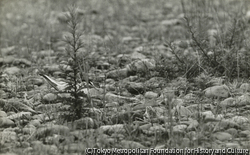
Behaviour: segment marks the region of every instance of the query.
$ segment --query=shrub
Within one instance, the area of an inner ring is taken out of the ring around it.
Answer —
[[[88,96],[85,92],[81,91],[88,86],[85,82],[86,80],[88,84],[88,77],[85,76],[88,69],[88,63],[84,57],[81,49],[84,47],[84,43],[82,39],[83,33],[84,32],[80,30],[79,24],[80,25],[81,20],[77,13],[77,9],[74,5],[68,9],[70,13],[66,14],[66,18],[70,19],[69,20],[68,25],[68,33],[64,38],[63,40],[66,44],[66,48],[65,48],[67,60],[61,65],[64,67],[61,67],[63,74],[64,78],[67,80],[68,86],[67,90],[70,94],[71,96],[70,98],[66,97],[67,98],[63,97],[62,99],[64,103],[70,105],[68,111],[63,115],[67,118],[71,120],[82,118],[83,112],[84,114],[83,108],[84,106],[88,106],[90,102]]]
[[[221,6],[225,3],[218,1],[219,2],[204,0],[206,1],[198,1],[182,1],[182,6],[186,29],[189,34],[190,39],[182,41],[168,41],[165,45],[169,51],[173,54],[175,58],[173,58],[171,64],[175,65],[181,75],[185,75],[188,79],[195,77],[203,72],[218,76],[226,76],[230,79],[242,77],[249,77],[250,73],[248,71],[250,66],[249,59],[250,58],[248,52],[249,48],[247,40],[247,33],[249,30],[249,24],[244,17],[244,6],[246,2],[242,2],[242,6],[235,8],[231,8],[232,4]]]

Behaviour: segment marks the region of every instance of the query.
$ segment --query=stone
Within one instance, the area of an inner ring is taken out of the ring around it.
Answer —
[[[15,75],[19,73],[20,73],[21,69],[17,67],[14,66],[12,67],[5,68],[3,72],[10,75]]]
[[[229,89],[226,85],[223,85],[219,86],[213,86],[208,88],[204,90],[205,92],[205,96],[208,97],[221,97],[225,98],[229,96]]]
[[[150,91],[146,92],[144,96],[146,97],[144,98],[152,99],[153,98],[157,98],[158,96],[158,94],[154,92]]]
[[[47,102],[52,102],[56,100],[57,99],[57,95],[56,95],[52,93],[49,93],[43,96],[43,100]]]

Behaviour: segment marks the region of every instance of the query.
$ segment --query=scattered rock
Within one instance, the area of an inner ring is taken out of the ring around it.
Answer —
[[[232,122],[233,121],[239,124],[249,123],[249,119],[243,116],[235,116],[232,118]]]
[[[103,91],[104,93],[103,89],[99,88],[89,88],[86,94],[87,94],[91,97],[94,98],[99,98],[103,97]]]
[[[182,117],[186,118],[190,117],[192,114],[190,110],[185,107],[181,105],[177,105],[177,106],[173,108],[172,112],[173,114],[177,114],[179,117],[184,118]]]
[[[0,111],[0,118],[3,117],[7,117],[7,115],[4,111]]]
[[[57,155],[59,152],[58,148],[56,147],[58,146],[52,145],[45,145],[44,144],[34,147],[34,151],[38,150],[42,150],[42,151],[47,153],[45,154],[53,155]]]
[[[173,102],[171,103],[173,108],[179,106],[177,107],[184,106],[184,102],[183,99],[177,98],[171,101]]]
[[[111,64],[107,62],[101,61],[96,62],[97,64],[97,68],[100,69],[105,69],[106,70],[110,68]]]
[[[238,97],[236,101],[238,101],[237,104],[238,105],[242,105],[240,106],[247,105],[250,103],[250,94],[249,93],[245,93],[247,94],[244,94]]]
[[[25,127],[22,129],[22,132],[25,134],[29,134],[30,135],[35,133],[36,129],[36,127],[31,125],[29,125]]]
[[[1,131],[0,134],[1,139],[3,144],[6,143],[11,143],[12,142],[13,143],[17,141],[17,136],[16,132],[12,131],[9,131],[5,129],[6,130]]]
[[[62,103],[58,103],[54,104],[42,104],[35,107],[35,110],[41,112],[45,112],[49,110],[49,111],[53,111],[61,107],[62,105]]]
[[[201,112],[201,114],[204,118],[204,121],[206,122],[213,121],[211,122],[215,121],[218,121],[224,118],[223,117],[222,115],[215,116],[212,112],[213,111],[204,111],[206,112]]]
[[[229,96],[229,89],[226,85],[222,85],[220,86],[216,86],[210,87],[204,90],[205,92],[205,96],[208,97],[221,97],[225,98]]]
[[[134,61],[125,67],[131,72],[134,72],[147,73],[151,70],[155,69],[156,65],[156,63],[154,59],[143,59],[135,61]]]
[[[39,127],[41,124],[40,120],[36,119],[32,120],[31,120],[28,125],[33,125],[31,126]]]
[[[1,117],[0,120],[0,127],[5,128],[11,127],[15,126],[15,123],[10,119],[6,117]]]
[[[137,41],[141,39],[139,38],[137,38],[129,36],[127,37],[123,37],[122,40],[123,43],[128,43],[133,41]]]
[[[9,106],[12,106],[15,110],[22,111],[19,113],[24,112],[28,112],[35,113],[37,112],[33,110],[32,107],[30,107],[27,105],[23,103],[21,103],[23,102],[17,99],[11,99],[9,100],[8,101]]]
[[[215,139],[217,139],[221,141],[228,141],[232,139],[232,135],[226,132],[217,132],[212,135]]]
[[[128,74],[129,70],[126,68],[122,69],[113,70],[107,73],[107,78],[111,78],[115,79],[120,78],[124,78],[128,76]]]
[[[150,136],[154,135],[156,133],[163,133],[167,130],[159,124],[153,124],[153,126],[151,125],[149,129],[150,130],[143,130],[144,133]]]
[[[57,100],[57,95],[56,95],[52,93],[49,93],[43,96],[43,100],[46,102],[52,102],[56,100]]]
[[[32,76],[34,77],[28,77],[26,80],[27,84],[30,84],[40,86],[44,84],[44,80],[42,78],[38,77],[34,76],[36,77]]]
[[[179,19],[172,19],[168,20],[163,20],[161,23],[162,25],[167,26],[173,26],[181,23]]]
[[[144,124],[139,127],[140,129],[144,131],[148,131],[149,129],[152,125],[153,124],[148,123],[146,124]]]
[[[181,148],[184,148],[189,147],[191,142],[189,138],[183,138],[181,144]]]
[[[8,95],[5,91],[1,90],[0,89],[0,94],[1,98],[6,99],[8,98]],[[4,83],[2,88],[6,86],[5,85]],[[1,84],[0,87],[1,89]]]
[[[34,148],[38,146],[44,144],[40,141],[36,140],[31,142],[31,146]]]
[[[23,148],[27,148],[30,147],[30,143],[28,142],[22,142],[22,144],[21,144]]]
[[[230,128],[225,131],[227,132],[233,136],[234,137],[238,135],[238,133],[237,129],[233,128]]]
[[[9,46],[11,47],[1,48],[0,50],[2,55],[5,56],[13,54],[14,49],[15,51],[15,46]]]
[[[87,148],[87,146],[83,145],[82,144],[80,148],[79,145],[79,143],[69,143],[71,144],[67,144],[64,148],[64,151],[68,151],[66,152],[74,154],[76,152],[85,152]]]
[[[250,84],[248,83],[243,83],[240,87],[240,89],[243,93],[248,92],[250,92]]]
[[[50,56],[54,54],[54,51],[50,49],[51,50],[43,50],[38,53],[39,55],[43,57],[46,56]]]
[[[118,107],[119,105],[119,103],[117,102],[110,102],[106,104],[105,107],[108,107],[106,108],[111,107]]]
[[[21,70],[22,69],[20,69],[17,67],[14,66],[12,67],[5,68],[3,72],[7,74],[12,75],[19,74]]]
[[[225,143],[225,147],[228,148],[234,148],[241,149],[241,147],[239,143],[237,142],[227,142],[229,143]]]
[[[3,58],[0,58],[0,63],[1,65],[6,64],[10,64],[14,61],[15,57],[11,56],[7,56]]]
[[[42,127],[38,128],[35,134],[35,135],[38,139],[43,138],[48,136],[52,136],[54,134],[64,135],[68,135],[70,130],[69,129],[67,126],[60,125],[48,124]]]
[[[111,134],[114,133],[119,133],[124,134],[126,131],[123,124],[116,124],[112,125],[104,125],[99,128],[103,133]]]
[[[97,127],[94,120],[93,119],[89,117],[84,117],[86,118],[82,118],[80,119],[75,121],[74,124],[74,128],[77,129],[92,129]]]
[[[1,153],[0,155],[17,155],[17,154],[12,152],[8,152],[3,154]]]
[[[146,110],[144,114],[143,113],[144,120],[149,120],[157,118],[159,118],[163,112],[162,110],[164,109],[157,109],[157,107],[147,106],[146,105]]]
[[[151,99],[159,97],[158,96],[158,94],[154,92],[150,91],[149,91],[147,92],[146,92],[144,96],[145,96],[145,98]]]
[[[140,53],[136,50],[131,54],[131,58],[135,60],[140,59],[146,59],[146,56]]]
[[[160,144],[159,146],[159,144],[155,146],[155,149],[164,149],[165,148],[165,144]]]
[[[122,145],[124,149],[134,149],[139,148],[143,149],[147,148],[138,142],[125,140],[122,140],[121,143],[121,147]]]
[[[53,64],[51,65],[46,65],[43,67],[45,71],[46,71],[51,74],[52,74],[57,71],[61,71],[60,66],[61,65]]]
[[[243,130],[245,131],[240,131],[239,133],[239,137],[248,137],[249,139],[250,135],[250,131],[248,130]]]
[[[32,62],[28,60],[23,58],[18,58],[20,59],[15,59],[13,62],[14,66],[15,65],[26,67],[30,67],[32,64]]]
[[[198,125],[199,127],[199,122],[197,120],[193,120],[193,119],[189,121],[190,123],[188,127],[187,128],[188,131],[192,130],[197,129]]]
[[[128,91],[129,92],[132,94],[136,94],[135,95],[139,94],[143,94],[145,91],[145,89],[143,83],[132,82],[128,82],[125,87]]]
[[[235,104],[235,99],[231,97],[229,98],[228,98],[219,103],[219,106],[222,107],[223,111],[224,110],[229,107],[232,106],[236,105]]]
[[[16,120],[25,119],[30,119],[31,117],[31,112],[26,112],[20,111],[22,112],[18,112],[10,115],[6,118],[13,120],[18,121]]]
[[[108,102],[118,101],[116,102],[121,103],[130,102],[137,101],[137,99],[132,97],[133,98],[129,97],[126,97],[118,95],[113,94],[109,92],[105,95],[105,100]]]
[[[161,105],[156,102],[155,103],[155,99],[149,99],[147,100],[146,98],[145,103],[137,104],[133,107],[133,111],[140,110],[144,109],[151,106],[152,107],[158,106]],[[160,107],[163,109],[165,108]]]
[[[220,120],[220,123],[219,124],[221,129],[236,128],[236,129],[240,128],[240,125],[232,120],[233,119],[224,119]]]
[[[165,79],[161,77],[153,77],[151,78],[144,83],[146,88],[150,90],[153,90],[161,87],[165,87],[163,86],[167,83]]]
[[[173,127],[173,132],[176,133],[176,134],[185,132],[186,128],[187,130],[187,125],[177,125]]]
[[[250,22],[250,9],[248,12],[247,10],[245,17],[248,23]]]
[[[195,94],[191,93],[188,94],[183,97],[184,100],[191,102],[189,101],[194,101],[197,97]]]

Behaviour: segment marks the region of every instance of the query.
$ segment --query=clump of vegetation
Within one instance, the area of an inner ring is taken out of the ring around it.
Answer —
[[[183,9],[184,22],[189,38],[177,42],[175,39],[168,40],[165,45],[175,58],[170,60],[175,67],[173,68],[167,67],[166,69],[169,73],[172,70],[178,71],[179,75],[183,75],[188,79],[196,77],[201,73],[212,74],[216,76],[226,76],[231,79],[242,77],[245,78],[250,76],[248,71],[250,66],[249,61],[250,56],[248,52],[249,48],[247,36],[249,22],[244,17],[243,11],[245,8],[243,7],[244,3],[242,3],[240,9],[232,8],[228,5],[222,6],[212,1],[194,1],[190,3],[186,1],[182,1],[182,11]],[[224,11],[220,11],[221,6]],[[182,35],[186,37],[186,34]],[[234,10],[236,11],[229,11]]]

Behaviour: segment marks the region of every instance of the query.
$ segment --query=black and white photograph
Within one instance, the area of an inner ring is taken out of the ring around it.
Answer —
[[[250,0],[0,0],[0,155],[182,155],[202,154],[207,155],[249,155],[250,145]]]

